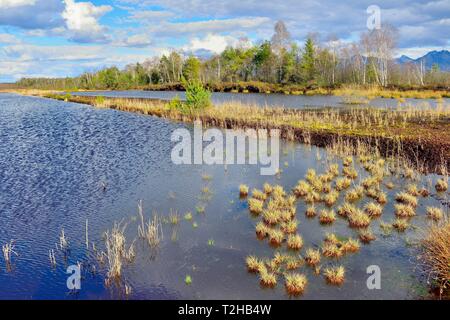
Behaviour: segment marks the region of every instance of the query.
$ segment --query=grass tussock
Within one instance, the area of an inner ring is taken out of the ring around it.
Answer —
[[[370,216],[358,209],[356,209],[356,210],[347,216],[349,223],[350,226],[356,228],[366,228],[370,225],[371,221],[371,220]]]
[[[315,217],[317,213],[316,214],[316,209],[314,205],[310,206],[308,206],[305,212],[305,215],[309,218],[313,218]]]
[[[396,195],[396,201],[410,206],[415,208],[418,204],[418,201],[416,197],[409,194],[410,193],[405,192],[401,192]]]
[[[287,241],[287,247],[292,250],[300,250],[303,246],[303,240],[301,236],[299,235],[289,235]]]
[[[12,255],[18,255],[16,251],[15,250],[15,241],[11,240],[10,242],[3,245],[2,246],[3,257],[7,266],[9,266],[11,263],[12,259]]]
[[[368,244],[377,239],[376,238],[376,237],[371,230],[367,229],[363,229],[358,232],[359,239],[365,244]]]
[[[396,204],[395,207],[395,215],[400,218],[410,218],[416,215],[415,209],[412,207],[408,205],[404,204]]]
[[[308,282],[306,276],[301,274],[288,274],[286,275],[285,276],[285,287],[288,294],[294,296],[298,296],[300,295],[304,292]]]
[[[359,241],[352,238],[350,238],[345,241],[342,244],[341,250],[345,253],[355,253],[359,251],[361,246]]]
[[[436,191],[439,192],[444,192],[448,190],[448,185],[447,181],[443,178],[440,178],[437,182],[435,186]]]
[[[248,271],[252,273],[257,273],[261,271],[264,266],[264,263],[261,261],[255,256],[250,256],[246,258],[246,263]]]
[[[336,219],[336,215],[334,211],[335,210],[328,210],[322,209],[319,216],[319,220],[321,224],[332,224]]]
[[[121,226],[121,223],[115,223],[112,229],[105,232],[105,242],[107,262],[107,274],[106,283],[109,284],[113,280],[119,280],[122,274],[122,270],[123,262],[126,261],[130,262],[135,258],[134,242],[126,249],[126,241],[125,234],[126,225]]]
[[[259,271],[260,277],[260,282],[261,286],[270,288],[274,288],[275,287],[277,283],[277,279],[276,274],[267,270],[267,268],[263,268]]]
[[[324,272],[324,275],[328,283],[334,285],[341,285],[344,283],[345,279],[345,269],[342,265],[338,267],[334,267],[326,268]]]
[[[392,225],[397,231],[402,232],[406,231],[409,227],[409,224],[407,220],[402,218],[397,218],[392,224]]]
[[[246,185],[240,185],[239,189],[240,195],[240,197],[244,198],[248,196],[249,191],[249,187]]]
[[[373,202],[371,202],[367,204],[366,205],[364,208],[365,213],[369,215],[372,218],[381,216],[383,209],[381,205]]]
[[[431,225],[427,230],[424,230],[424,235],[421,241],[421,253],[419,256],[419,260],[424,270],[428,275],[429,278],[439,287],[441,295],[450,288],[450,220],[446,219],[443,223]]]
[[[257,215],[261,214],[263,212],[264,202],[260,200],[252,198],[248,200],[248,206],[249,210],[252,214]]]
[[[443,210],[439,208],[435,207],[427,207],[426,211],[427,215],[428,218],[434,220],[434,221],[438,221],[442,219],[444,216]]]
[[[313,267],[317,266],[320,263],[321,259],[321,254],[319,250],[317,250],[309,248],[310,249],[307,249],[305,256],[305,262],[309,265]]]

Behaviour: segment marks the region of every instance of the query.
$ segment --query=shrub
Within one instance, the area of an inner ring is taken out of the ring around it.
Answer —
[[[196,80],[191,80],[184,83],[186,90],[186,105],[191,112],[197,110],[205,109],[211,106],[211,94],[208,90],[204,88],[200,81]]]

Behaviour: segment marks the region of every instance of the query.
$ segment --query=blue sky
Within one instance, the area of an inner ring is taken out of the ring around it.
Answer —
[[[426,1],[409,0],[377,1],[354,0],[346,1],[321,0],[315,1],[286,0],[277,2],[272,0],[95,0],[88,1],[68,0],[0,0],[0,82],[14,81],[22,77],[50,77],[78,75],[85,71],[93,71],[105,66],[116,65],[120,67],[160,55],[172,49],[188,52],[196,51],[218,53],[229,45],[235,45],[243,39],[255,43],[263,39],[270,39],[275,22],[281,19],[285,22],[294,40],[301,44],[309,33],[315,33],[322,42],[334,35],[344,43],[357,40],[361,32],[367,31],[366,23],[368,16],[366,9],[371,5],[380,6],[382,23],[388,23],[398,28],[398,56],[403,53],[416,58],[431,50],[450,49],[450,0]]]

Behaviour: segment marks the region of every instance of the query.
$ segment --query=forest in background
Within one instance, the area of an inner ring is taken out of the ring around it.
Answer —
[[[142,63],[129,64],[122,70],[114,66],[104,68],[94,72],[85,72],[78,77],[56,78],[23,78],[17,82],[18,87],[26,88],[68,90],[109,90],[130,89],[183,90],[183,80],[199,80],[213,91],[229,91],[239,89],[238,83],[243,83],[253,92],[271,92],[286,88],[301,90],[307,88],[334,88],[346,84],[365,86],[370,85],[377,85],[381,87],[416,88],[430,88],[447,89],[450,85],[450,72],[440,70],[439,65],[435,64],[430,68],[426,68],[424,64],[415,62],[399,63],[393,57],[396,49],[397,37],[396,29],[388,26],[363,33],[358,42],[347,44],[330,35],[326,42],[319,42],[316,35],[310,35],[302,47],[293,41],[284,23],[280,21],[274,26],[274,34],[270,40],[261,41],[254,46],[246,39],[242,39],[237,46],[226,48],[222,53],[206,57],[197,56],[174,50],[168,54],[161,57],[152,57]]]

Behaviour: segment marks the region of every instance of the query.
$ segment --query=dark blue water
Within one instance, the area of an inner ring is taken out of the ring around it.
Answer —
[[[123,281],[133,289],[129,299],[176,299],[180,298],[231,299],[286,299],[282,279],[274,290],[261,290],[256,276],[247,273],[244,260],[249,254],[271,257],[275,251],[266,244],[255,239],[254,230],[255,220],[249,216],[245,202],[238,199],[239,183],[260,188],[264,182],[281,184],[289,191],[311,166],[323,171],[327,154],[324,150],[295,144],[283,144],[281,178],[260,176],[258,166],[175,166],[170,159],[172,144],[170,136],[174,129],[187,126],[151,117],[111,110],[102,110],[83,105],[46,99],[0,93],[0,244],[14,240],[17,256],[13,256],[12,270],[7,270],[4,260],[0,257],[0,299],[123,299],[125,294],[118,289],[105,287],[105,267],[93,259],[92,244],[104,251],[103,233],[117,220],[127,224],[126,233],[128,245],[137,237],[137,202],[142,198],[146,218],[154,211],[167,218],[171,211],[177,211],[182,219],[178,226],[164,225],[164,239],[157,253],[150,250],[147,244],[136,240],[136,262],[124,265]],[[369,246],[364,246],[359,254],[350,256],[340,261],[347,269],[347,281],[342,288],[329,287],[321,276],[315,276],[311,270],[302,270],[308,275],[309,285],[303,299],[414,298],[424,293],[424,287],[411,261],[413,254],[406,240],[416,235],[413,231],[384,238],[378,228],[373,228],[379,239]],[[298,203],[299,230],[305,241],[305,247],[318,247],[326,232],[334,232],[343,236],[356,236],[344,220],[338,220],[332,227],[321,227],[316,219],[308,220],[304,218],[305,203]],[[66,288],[66,266],[82,262],[82,288],[75,295]],[[377,292],[366,290],[366,266],[380,264],[383,274],[383,289]],[[56,247],[61,229],[65,230],[70,250],[66,258]],[[56,250],[57,268],[51,266],[48,255],[50,249]],[[201,189],[206,186],[212,191],[211,200],[203,199]],[[85,248],[85,225],[88,219],[90,248]],[[392,200],[386,211],[385,221],[392,220]],[[191,211],[194,221],[183,221],[184,213]],[[193,282],[189,287],[184,283],[185,275],[191,275]],[[195,208],[200,205],[206,206],[205,214],[196,213]],[[424,206],[416,224],[424,224]],[[208,245],[208,240],[214,240],[214,246]],[[331,265],[333,261],[325,261],[324,266]],[[206,173],[212,180],[202,179]],[[103,191],[102,182],[108,187]]]

